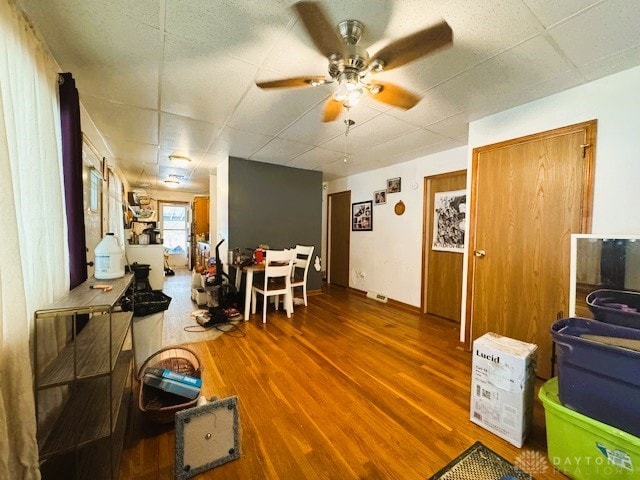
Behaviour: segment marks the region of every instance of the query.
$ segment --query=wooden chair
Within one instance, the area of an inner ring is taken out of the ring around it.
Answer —
[[[292,293],[294,288],[299,287],[303,287],[303,295],[304,305],[307,306],[307,277],[309,266],[311,262],[314,249],[314,246],[308,246],[296,245],[294,257],[294,262],[292,270],[292,279],[291,283]]]
[[[252,289],[251,308],[252,314],[256,314],[257,293],[263,294],[263,323],[266,323],[266,316],[267,300],[269,296],[275,296],[275,307],[278,311],[278,301],[279,295],[284,295],[285,301],[285,309],[290,319],[293,308],[291,281],[291,274],[294,258],[294,250],[277,251],[273,250],[266,250],[264,277],[263,282],[258,281],[254,282]]]

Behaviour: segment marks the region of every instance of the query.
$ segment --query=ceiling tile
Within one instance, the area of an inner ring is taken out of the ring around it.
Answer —
[[[409,150],[413,150],[442,142],[445,138],[435,133],[422,129],[418,129],[399,136],[374,146],[373,146],[366,151],[366,155],[370,155],[376,158],[386,157],[385,158],[391,157],[402,151]]]
[[[640,10],[637,0],[615,0],[601,3],[553,27],[548,31],[566,54],[578,67],[610,56],[620,51],[640,45]]]
[[[162,112],[160,120],[161,147],[172,149],[187,149],[202,152],[206,152],[222,129],[212,124]]]
[[[141,107],[156,107],[159,65],[162,51],[162,35],[158,28],[138,21],[138,19],[151,23],[157,23],[159,8],[149,1],[141,2],[138,7],[128,8],[133,2],[121,0],[115,3],[92,0],[68,0],[60,2],[49,2],[45,9],[40,1],[24,1],[30,19],[37,23],[39,31],[46,37],[48,46],[62,70],[73,73],[79,92]]]
[[[275,73],[271,76],[268,72],[261,72],[259,80],[267,80],[300,76],[328,76],[328,61],[314,46],[302,24],[299,20],[291,29],[283,33],[265,60],[264,66]]]
[[[197,0],[55,0],[19,0],[63,71],[73,72],[85,108],[112,151],[117,163],[135,179],[144,161],[167,163],[166,156],[174,151],[193,155],[188,188],[229,155],[322,170],[325,179],[343,176],[422,156],[466,143],[468,122],[640,64],[640,11],[637,0],[493,0],[487,3],[458,0],[320,0],[332,24],[352,17],[365,24],[361,46],[371,54],[390,43],[445,18],[454,31],[454,44],[394,70],[370,76],[397,84],[424,97],[414,108],[403,112],[366,96],[349,114],[357,122],[348,137],[349,162],[340,161],[344,151],[344,118],[325,124],[320,119],[324,102],[334,87],[260,91],[254,81],[327,73],[327,60],[316,49],[291,6],[296,0],[226,0],[220,3]],[[439,135],[450,139],[436,143]]]
[[[81,101],[98,128],[104,136],[139,143],[158,144],[158,113],[152,110],[114,103],[94,97],[83,95]]]
[[[572,67],[556,50],[543,34],[518,45],[486,61],[434,88],[424,92],[423,100],[415,107],[407,112],[402,112],[395,109],[387,113],[415,125],[427,126],[458,114],[469,109],[480,110],[485,114],[492,113],[505,105],[505,100],[516,93],[525,92],[530,87],[569,71]]]
[[[469,111],[465,111],[431,124],[425,127],[429,130],[442,136],[466,142],[468,138],[468,126],[472,113]]]
[[[240,130],[229,127],[225,127],[209,149],[208,153],[218,156],[232,156],[240,158],[248,158],[273,139],[273,136],[264,135]]]
[[[315,88],[299,88],[264,90],[253,85],[228,122],[231,127],[246,131],[268,135],[275,135],[289,125],[314,106],[328,97],[329,91],[323,86]]]
[[[504,50],[544,31],[543,27],[538,20],[521,0],[496,0],[489,2],[471,2],[467,0],[452,0],[446,4],[442,15],[451,27],[454,33],[454,47],[474,51],[486,58],[496,55]]]
[[[206,44],[214,56],[230,55],[258,64],[262,63],[268,53],[293,19],[293,13],[274,0],[235,0],[220,2],[204,2],[200,0],[172,0],[166,3],[166,29],[169,34]]]
[[[251,155],[250,159],[262,162],[278,164],[284,164],[295,157],[306,151],[311,149],[311,146],[277,138],[275,138],[258,151]]]
[[[580,66],[580,70],[586,79],[590,81],[630,68],[634,67],[640,64],[640,45],[606,57]]]
[[[169,36],[166,41],[162,88],[162,111],[176,114],[222,126],[228,118],[244,93],[253,82],[257,67],[243,61],[218,53],[208,51],[202,44],[195,41],[190,42]]]
[[[157,164],[158,150],[158,146],[157,145],[132,142],[116,138],[105,137],[105,140],[108,145],[114,157],[120,161],[134,162],[138,164],[147,163]]]
[[[350,153],[361,153],[366,151],[372,146],[386,141],[390,139],[417,129],[416,127],[385,114],[381,114],[373,119],[359,125],[357,124],[350,130],[347,141],[347,151]],[[342,135],[322,144],[322,147],[339,151],[344,151],[344,138]]]
[[[603,1],[601,0],[564,0],[560,2],[556,1],[542,0],[523,0],[524,2],[541,22],[547,28],[592,6]]]
[[[348,117],[358,125],[366,122],[379,114],[380,112],[363,105],[358,105],[349,110],[344,109],[340,115],[335,121],[329,122],[321,122],[324,105],[324,101],[305,114],[285,130],[279,133],[277,137],[302,142],[311,145],[318,145],[338,136],[343,136],[346,128],[345,122]]]
[[[462,142],[454,139],[447,139],[445,141],[413,150],[400,152],[394,156],[390,164],[395,164],[417,159],[423,157],[439,152],[456,148],[466,145],[466,142]],[[383,166],[384,162],[380,162],[380,166]]]
[[[316,147],[301,154],[285,164],[288,167],[307,169],[315,169],[323,165],[334,162],[337,160],[342,158],[343,154],[335,151]]]

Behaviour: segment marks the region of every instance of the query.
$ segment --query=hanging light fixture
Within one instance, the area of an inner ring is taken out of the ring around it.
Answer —
[[[144,164],[143,165],[142,170],[137,183],[138,186],[144,188],[150,187],[152,185],[151,182],[147,176],[146,176]]]

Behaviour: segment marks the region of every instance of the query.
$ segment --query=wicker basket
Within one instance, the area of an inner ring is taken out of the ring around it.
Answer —
[[[165,368],[198,378],[201,378],[202,366],[200,360],[196,353],[186,347],[166,347],[156,352],[145,361],[138,372],[137,378],[140,382],[139,397],[139,408],[143,415],[152,422],[161,424],[173,422],[175,413],[181,410],[196,406],[198,398],[185,402],[185,398],[144,384],[142,378],[147,367]]]

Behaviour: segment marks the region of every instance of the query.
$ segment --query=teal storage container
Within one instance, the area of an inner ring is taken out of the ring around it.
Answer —
[[[539,390],[539,397],[545,409],[548,455],[551,466],[568,477],[578,480],[640,479],[640,438],[581,414],[562,405],[558,395],[558,378],[553,378],[545,383]]]

